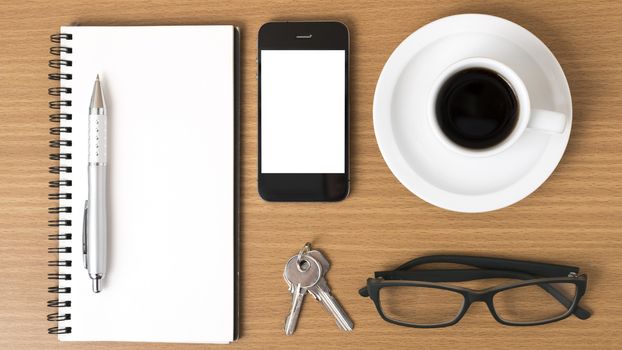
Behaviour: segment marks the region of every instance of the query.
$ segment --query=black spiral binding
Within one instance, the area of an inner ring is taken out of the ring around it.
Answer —
[[[53,322],[69,321],[72,313],[60,311],[71,306],[71,301],[54,299],[47,302],[48,307],[56,309],[58,311],[47,315],[47,320]],[[70,187],[73,181],[65,179],[49,181],[49,187],[58,191],[49,194],[48,199],[55,201],[62,199],[71,199]],[[55,126],[50,128],[50,134],[59,137],[50,141],[49,146],[53,148],[68,147],[72,145],[71,140],[67,139],[68,134],[72,134],[72,128],[65,126]],[[48,212],[56,217],[48,221],[48,227],[58,227],[60,231],[72,227],[72,220],[61,220],[57,217],[59,213],[71,213],[73,208],[65,206],[56,206],[48,208]],[[48,260],[48,266],[57,267],[67,267],[72,266],[72,261],[61,259],[62,254],[72,253],[72,246],[56,246],[48,248],[48,253],[56,255],[56,260]],[[59,45],[50,48],[50,53],[56,56],[72,54],[72,47],[61,46],[61,40],[72,40],[72,34],[62,33],[50,36],[52,42]],[[51,59],[48,64],[52,68],[65,70],[72,65],[72,61],[67,59]],[[69,241],[73,238],[70,232],[58,232],[48,235],[48,240],[56,242],[61,241]],[[73,116],[69,113],[61,113],[55,112],[49,116],[50,123],[58,123],[64,120],[71,120]],[[49,172],[61,176],[72,171],[72,166],[49,166]],[[72,90],[68,87],[53,87],[48,90],[49,95],[59,97],[63,94],[71,94]],[[71,100],[59,100],[49,101],[49,108],[56,110],[71,105]],[[58,325],[47,329],[49,334],[66,334],[71,333],[71,327],[66,326],[62,327]],[[49,79],[54,81],[71,80],[72,74],[56,72],[48,75]],[[71,280],[71,274],[56,273],[48,273],[48,279],[59,281]],[[61,287],[57,285],[48,288],[48,293],[59,294],[71,293],[71,287]],[[50,153],[49,158],[55,161],[72,159],[71,153],[58,153]]]

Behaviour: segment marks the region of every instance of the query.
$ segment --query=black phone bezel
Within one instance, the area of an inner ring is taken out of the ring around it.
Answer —
[[[258,92],[258,192],[265,201],[283,201],[287,202],[308,201],[339,201],[344,199],[348,196],[350,188],[349,105],[349,33],[346,25],[340,22],[270,22],[265,24],[260,28],[258,36],[257,68]],[[345,173],[261,173],[261,50],[345,50],[345,60],[344,64],[345,74]]]

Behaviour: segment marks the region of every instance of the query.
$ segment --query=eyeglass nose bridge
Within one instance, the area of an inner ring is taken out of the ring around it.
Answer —
[[[462,318],[468,311],[473,303],[477,302],[481,302],[485,304],[492,315],[496,318],[492,298],[493,293],[486,291],[479,292],[477,291],[469,291],[463,295],[465,295],[465,305],[463,305],[463,310],[461,315],[458,320]]]
[[[466,296],[466,300],[468,304],[470,304],[474,302],[483,302],[487,304],[490,304],[491,296],[490,298],[491,293],[489,292],[484,292],[470,291]]]

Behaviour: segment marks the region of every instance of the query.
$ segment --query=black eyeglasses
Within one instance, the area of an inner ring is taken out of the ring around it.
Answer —
[[[579,302],[586,290],[587,275],[578,275],[579,268],[575,267],[515,260],[481,257],[445,255],[423,257],[412,260],[391,271],[375,272],[375,278],[367,279],[367,286],[359,290],[360,295],[372,299],[380,316],[386,321],[403,326],[423,328],[433,328],[450,326],[459,322],[474,301],[485,302],[494,318],[501,324],[513,326],[529,326],[545,324],[565,319],[573,314],[580,319],[585,320],[591,316],[590,312],[580,307]],[[482,290],[477,290],[444,284],[438,282],[463,282],[481,279],[502,279],[519,280]],[[411,271],[414,267],[431,263],[447,263],[471,266],[476,269],[440,269]]]

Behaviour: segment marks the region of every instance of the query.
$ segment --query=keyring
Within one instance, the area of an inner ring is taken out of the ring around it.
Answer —
[[[302,260],[302,256],[307,254],[311,249],[311,243],[309,242],[307,242],[299,252],[298,254],[297,261],[297,262],[300,266],[300,264]]]

